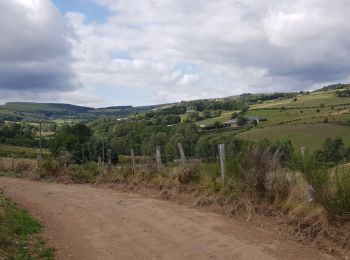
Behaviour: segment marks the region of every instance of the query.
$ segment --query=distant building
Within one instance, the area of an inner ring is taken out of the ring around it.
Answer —
[[[237,126],[237,119],[231,119],[227,121],[226,120],[225,124],[228,124],[232,126]]]
[[[258,125],[259,121],[259,117],[257,116],[250,116],[247,118],[249,123],[253,123],[255,121]]]
[[[193,113],[197,111],[194,109],[187,108],[186,113]]]

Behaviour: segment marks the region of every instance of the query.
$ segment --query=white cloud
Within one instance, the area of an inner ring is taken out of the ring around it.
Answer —
[[[14,91],[55,91],[69,89],[76,87],[77,83],[70,65],[71,59],[70,54],[71,46],[68,40],[71,33],[67,25],[61,17],[59,12],[56,8],[50,1],[42,0],[14,0],[0,2],[0,29],[1,33],[0,48],[0,89],[8,89]]]
[[[97,88],[108,92],[118,100],[118,91],[128,89],[131,99],[119,101],[125,104],[148,104],[154,102],[168,102],[191,98],[216,97],[237,94],[244,92],[265,92],[298,90],[333,82],[346,81],[350,76],[350,26],[347,20],[350,7],[347,0],[288,0],[284,1],[272,0],[216,0],[144,0],[140,1],[120,0],[92,0],[110,10],[111,15],[101,23],[91,22],[83,13],[73,12],[66,13],[66,19],[74,31],[75,36],[64,34],[66,27],[48,1],[40,0],[30,0],[42,8],[49,10],[50,15],[35,19],[29,18],[30,24],[46,24],[42,32],[49,30],[53,31],[52,35],[63,35],[63,37],[45,37],[44,43],[58,42],[60,44],[47,44],[54,49],[46,48],[42,52],[38,46],[33,52],[15,50],[10,56],[31,57],[37,53],[55,53],[60,57],[68,56],[69,47],[62,47],[72,45],[72,56],[71,67],[78,79],[85,87],[76,93],[81,93]],[[144,100],[135,101],[132,96],[135,91],[153,93]],[[36,15],[43,12],[34,12],[35,8],[28,13]],[[36,26],[27,29],[34,34]],[[92,102],[76,98],[77,102]],[[69,71],[70,67],[62,66]],[[27,41],[32,42],[32,36]]]

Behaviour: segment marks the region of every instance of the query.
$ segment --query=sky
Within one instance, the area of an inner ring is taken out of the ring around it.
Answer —
[[[119,105],[146,105],[205,98],[223,97],[245,93],[280,92],[308,90],[334,83],[350,82],[350,23],[348,19],[350,8],[349,0],[196,0],[4,0],[0,1],[0,104],[11,101],[59,102],[96,107]]]

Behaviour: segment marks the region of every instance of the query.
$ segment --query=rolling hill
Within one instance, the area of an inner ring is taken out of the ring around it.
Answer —
[[[128,106],[117,106],[101,108],[96,108],[73,105],[69,104],[51,103],[20,102],[10,102],[0,106],[0,120],[17,121],[27,121],[50,120],[58,120],[56,119],[69,120],[75,119],[80,120],[94,120],[100,117],[122,117],[136,113],[143,113],[163,105],[142,106],[138,107]]]

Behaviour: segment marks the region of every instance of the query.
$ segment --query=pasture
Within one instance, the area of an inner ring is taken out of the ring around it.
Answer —
[[[17,146],[10,145],[0,144],[0,156],[8,157],[9,156],[12,154],[16,157],[21,158],[36,158],[39,153],[39,149],[31,148],[27,147]],[[43,155],[49,155],[50,153],[47,149],[43,149]]]
[[[311,151],[321,148],[324,140],[328,137],[334,138],[338,136],[343,138],[346,146],[350,146],[350,126],[341,125],[337,124],[325,123],[318,123],[314,124],[289,124],[265,128],[257,128],[244,132],[237,134],[236,137],[241,138],[248,140],[255,141],[259,141],[265,139],[269,139],[272,141],[283,141],[290,140],[293,144],[296,149],[301,148],[299,147],[304,146]]]
[[[314,107],[331,106],[335,106],[346,105],[350,104],[350,97],[344,97],[340,98],[335,95],[335,91],[325,91],[323,92],[313,92],[309,94],[301,94],[297,95],[297,100],[294,102],[293,98],[281,100],[277,100],[267,101],[261,104],[252,105],[251,109],[274,108],[280,108],[283,106],[286,108],[299,108]]]

